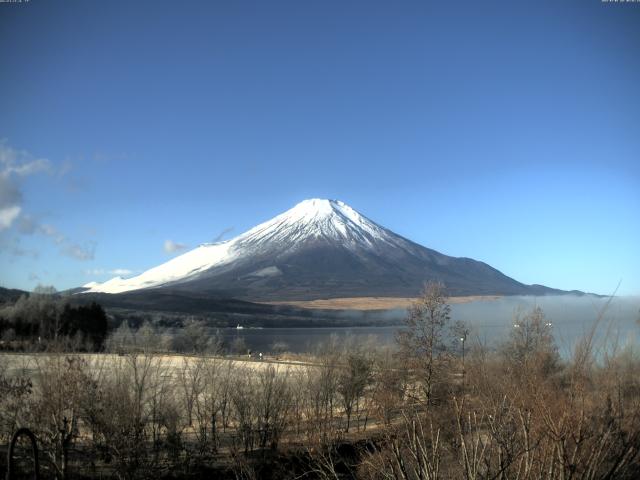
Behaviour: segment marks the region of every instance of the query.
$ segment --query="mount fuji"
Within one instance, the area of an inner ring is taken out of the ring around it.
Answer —
[[[327,298],[379,296],[388,297],[412,297],[417,295],[422,285],[429,280],[439,280],[445,284],[450,295],[536,295],[568,293],[539,285],[525,285],[505,275],[485,263],[468,258],[451,257],[417,244],[377,224],[341,201],[320,199],[310,199],[228,241],[203,245],[132,278],[117,277],[103,283],[90,282],[81,289],[85,293],[122,294],[136,292],[181,294],[255,301],[307,300]]]

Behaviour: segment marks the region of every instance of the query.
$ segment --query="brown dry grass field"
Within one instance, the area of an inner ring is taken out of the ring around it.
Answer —
[[[400,297],[353,297],[347,298],[320,299],[305,301],[280,301],[260,302],[273,305],[287,305],[311,309],[336,310],[386,310],[407,308],[418,298]],[[481,300],[486,301],[492,301],[500,298],[500,296],[462,296],[458,297],[449,297],[448,302],[452,304],[458,304]]]
[[[71,357],[82,358],[92,370],[108,371],[118,366],[122,366],[128,361],[128,357],[109,353],[63,353],[59,354],[41,353],[15,353],[1,352],[0,357],[0,371],[4,371],[11,377],[23,375],[33,378],[38,369],[56,357],[73,358]],[[216,362],[234,367],[256,372],[266,369],[270,365],[275,367],[276,371],[293,373],[302,371],[310,367],[316,367],[314,363],[297,360],[266,358],[262,361],[246,359],[242,357],[227,357],[177,354],[154,354],[149,357],[163,367],[171,375],[185,367],[185,363],[190,364],[205,359],[212,362]],[[148,358],[143,354],[139,354],[138,359],[143,360]]]

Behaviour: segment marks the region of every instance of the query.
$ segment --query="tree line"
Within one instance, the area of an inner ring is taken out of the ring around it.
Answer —
[[[13,345],[21,349],[45,349],[52,343],[61,343],[72,349],[83,349],[87,351],[99,351],[103,346],[109,330],[107,315],[102,307],[94,302],[87,305],[72,305],[67,297],[60,296],[52,288],[38,288],[33,293],[21,295],[13,304],[3,305],[0,309],[0,338],[4,347],[9,348]]]

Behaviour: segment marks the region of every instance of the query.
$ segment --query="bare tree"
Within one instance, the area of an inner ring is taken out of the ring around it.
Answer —
[[[334,409],[337,398],[338,378],[340,366],[340,353],[337,338],[332,336],[328,343],[321,346],[315,358],[318,364],[315,368],[306,370],[305,385],[307,412],[307,438],[312,438],[314,443],[325,443],[330,441],[335,434]]]
[[[272,449],[276,448],[287,425],[290,402],[289,369],[278,370],[273,365],[269,365],[258,373],[257,395],[256,402],[259,439],[259,446],[264,449],[269,445]]]
[[[346,416],[347,422],[345,432],[349,431],[351,419],[354,408],[358,410],[359,403],[371,381],[372,373],[372,368],[370,359],[362,352],[356,351],[352,351],[346,355],[346,366],[340,370],[338,375],[337,390],[342,400],[342,404]]]
[[[228,410],[230,378],[233,370],[233,362],[223,361],[216,358],[209,358],[204,361],[202,375],[202,389],[195,402],[195,414],[197,426],[196,431],[200,454],[206,455],[217,451],[219,442],[219,428],[226,429],[226,423],[224,418]]]
[[[105,343],[105,347],[108,352],[123,354],[134,350],[135,341],[134,338],[134,331],[129,326],[128,322],[124,320],[117,329],[113,331],[109,334]]]
[[[8,443],[13,433],[20,425],[24,423],[29,414],[29,404],[33,391],[33,386],[31,378],[23,374],[15,375],[11,375],[8,370],[3,358],[0,362],[0,440],[4,443]]]
[[[178,352],[189,353],[202,354],[208,351],[211,345],[210,342],[212,339],[216,340],[216,336],[211,337],[205,325],[202,321],[192,320],[188,320],[185,324],[173,337],[173,349]]]
[[[181,390],[181,396],[187,417],[187,423],[190,428],[193,424],[193,417],[194,405],[204,389],[204,380],[205,360],[201,357],[197,358],[183,357],[182,364],[177,374],[178,383]]]
[[[548,375],[558,368],[559,356],[552,332],[552,323],[548,320],[540,307],[535,307],[532,311],[524,315],[520,312],[516,312],[509,340],[504,346],[503,350],[508,368],[516,375],[524,375],[529,376],[537,374]]]
[[[68,468],[68,453],[72,444],[79,434],[79,425],[82,409],[82,396],[91,383],[86,361],[78,356],[54,355],[49,355],[37,361],[36,368],[35,395],[32,399],[31,410],[31,423],[37,426],[37,431],[43,450],[48,456],[55,469],[57,478],[67,478]]]
[[[254,383],[255,381],[250,369],[237,369],[237,374],[233,380],[233,385],[230,391],[230,398],[234,409],[237,431],[239,439],[245,454],[246,454],[253,448],[255,440],[256,416],[256,396],[259,395]]]
[[[94,432],[94,449],[113,465],[118,478],[129,480],[138,477],[141,472],[151,473],[159,464],[156,446],[160,439],[160,432],[164,432],[164,441],[171,434],[175,434],[177,407],[168,394],[169,390],[165,382],[167,374],[160,358],[154,356],[132,353],[122,357],[112,358],[108,373],[101,381],[99,387],[99,395],[94,399],[96,403],[92,428]],[[154,447],[153,451],[148,450],[150,446]]]
[[[443,355],[447,350],[451,334],[449,329],[450,311],[444,285],[436,282],[428,282],[425,286],[420,298],[413,303],[409,309],[405,322],[406,327],[398,333],[397,340],[402,356],[413,369],[416,374],[416,380],[420,384],[425,402],[430,405],[433,401],[435,385],[443,380]]]
[[[408,382],[406,369],[402,363],[398,361],[391,351],[387,350],[378,355],[374,364],[373,377],[373,389],[371,394],[373,406],[378,417],[387,427],[391,422],[394,416],[398,414],[403,405]]]

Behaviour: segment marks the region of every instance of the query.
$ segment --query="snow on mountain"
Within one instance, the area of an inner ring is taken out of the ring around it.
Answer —
[[[164,285],[187,280],[215,267],[221,267],[250,256],[262,253],[266,250],[273,250],[275,245],[281,250],[292,251],[310,240],[320,240],[338,243],[348,249],[374,249],[380,243],[399,246],[404,240],[363,216],[341,201],[321,199],[310,199],[302,202],[286,212],[271,219],[228,241],[211,244],[204,244],[167,262],[131,278],[115,277],[103,283],[91,282],[85,285],[85,292],[119,293]],[[277,275],[281,272],[274,266],[264,268],[254,273],[255,276],[264,277]]]
[[[342,202],[334,200],[310,199],[228,241],[203,245],[132,278],[117,277],[100,284],[92,283],[85,285],[84,293],[113,293],[134,292],[141,297],[162,293],[193,298],[232,298],[251,301],[290,300],[368,296],[415,296],[427,280],[443,281],[451,295],[540,295],[563,292],[538,285],[525,285],[505,275],[489,265],[469,258],[448,256],[410,241],[375,223]]]

